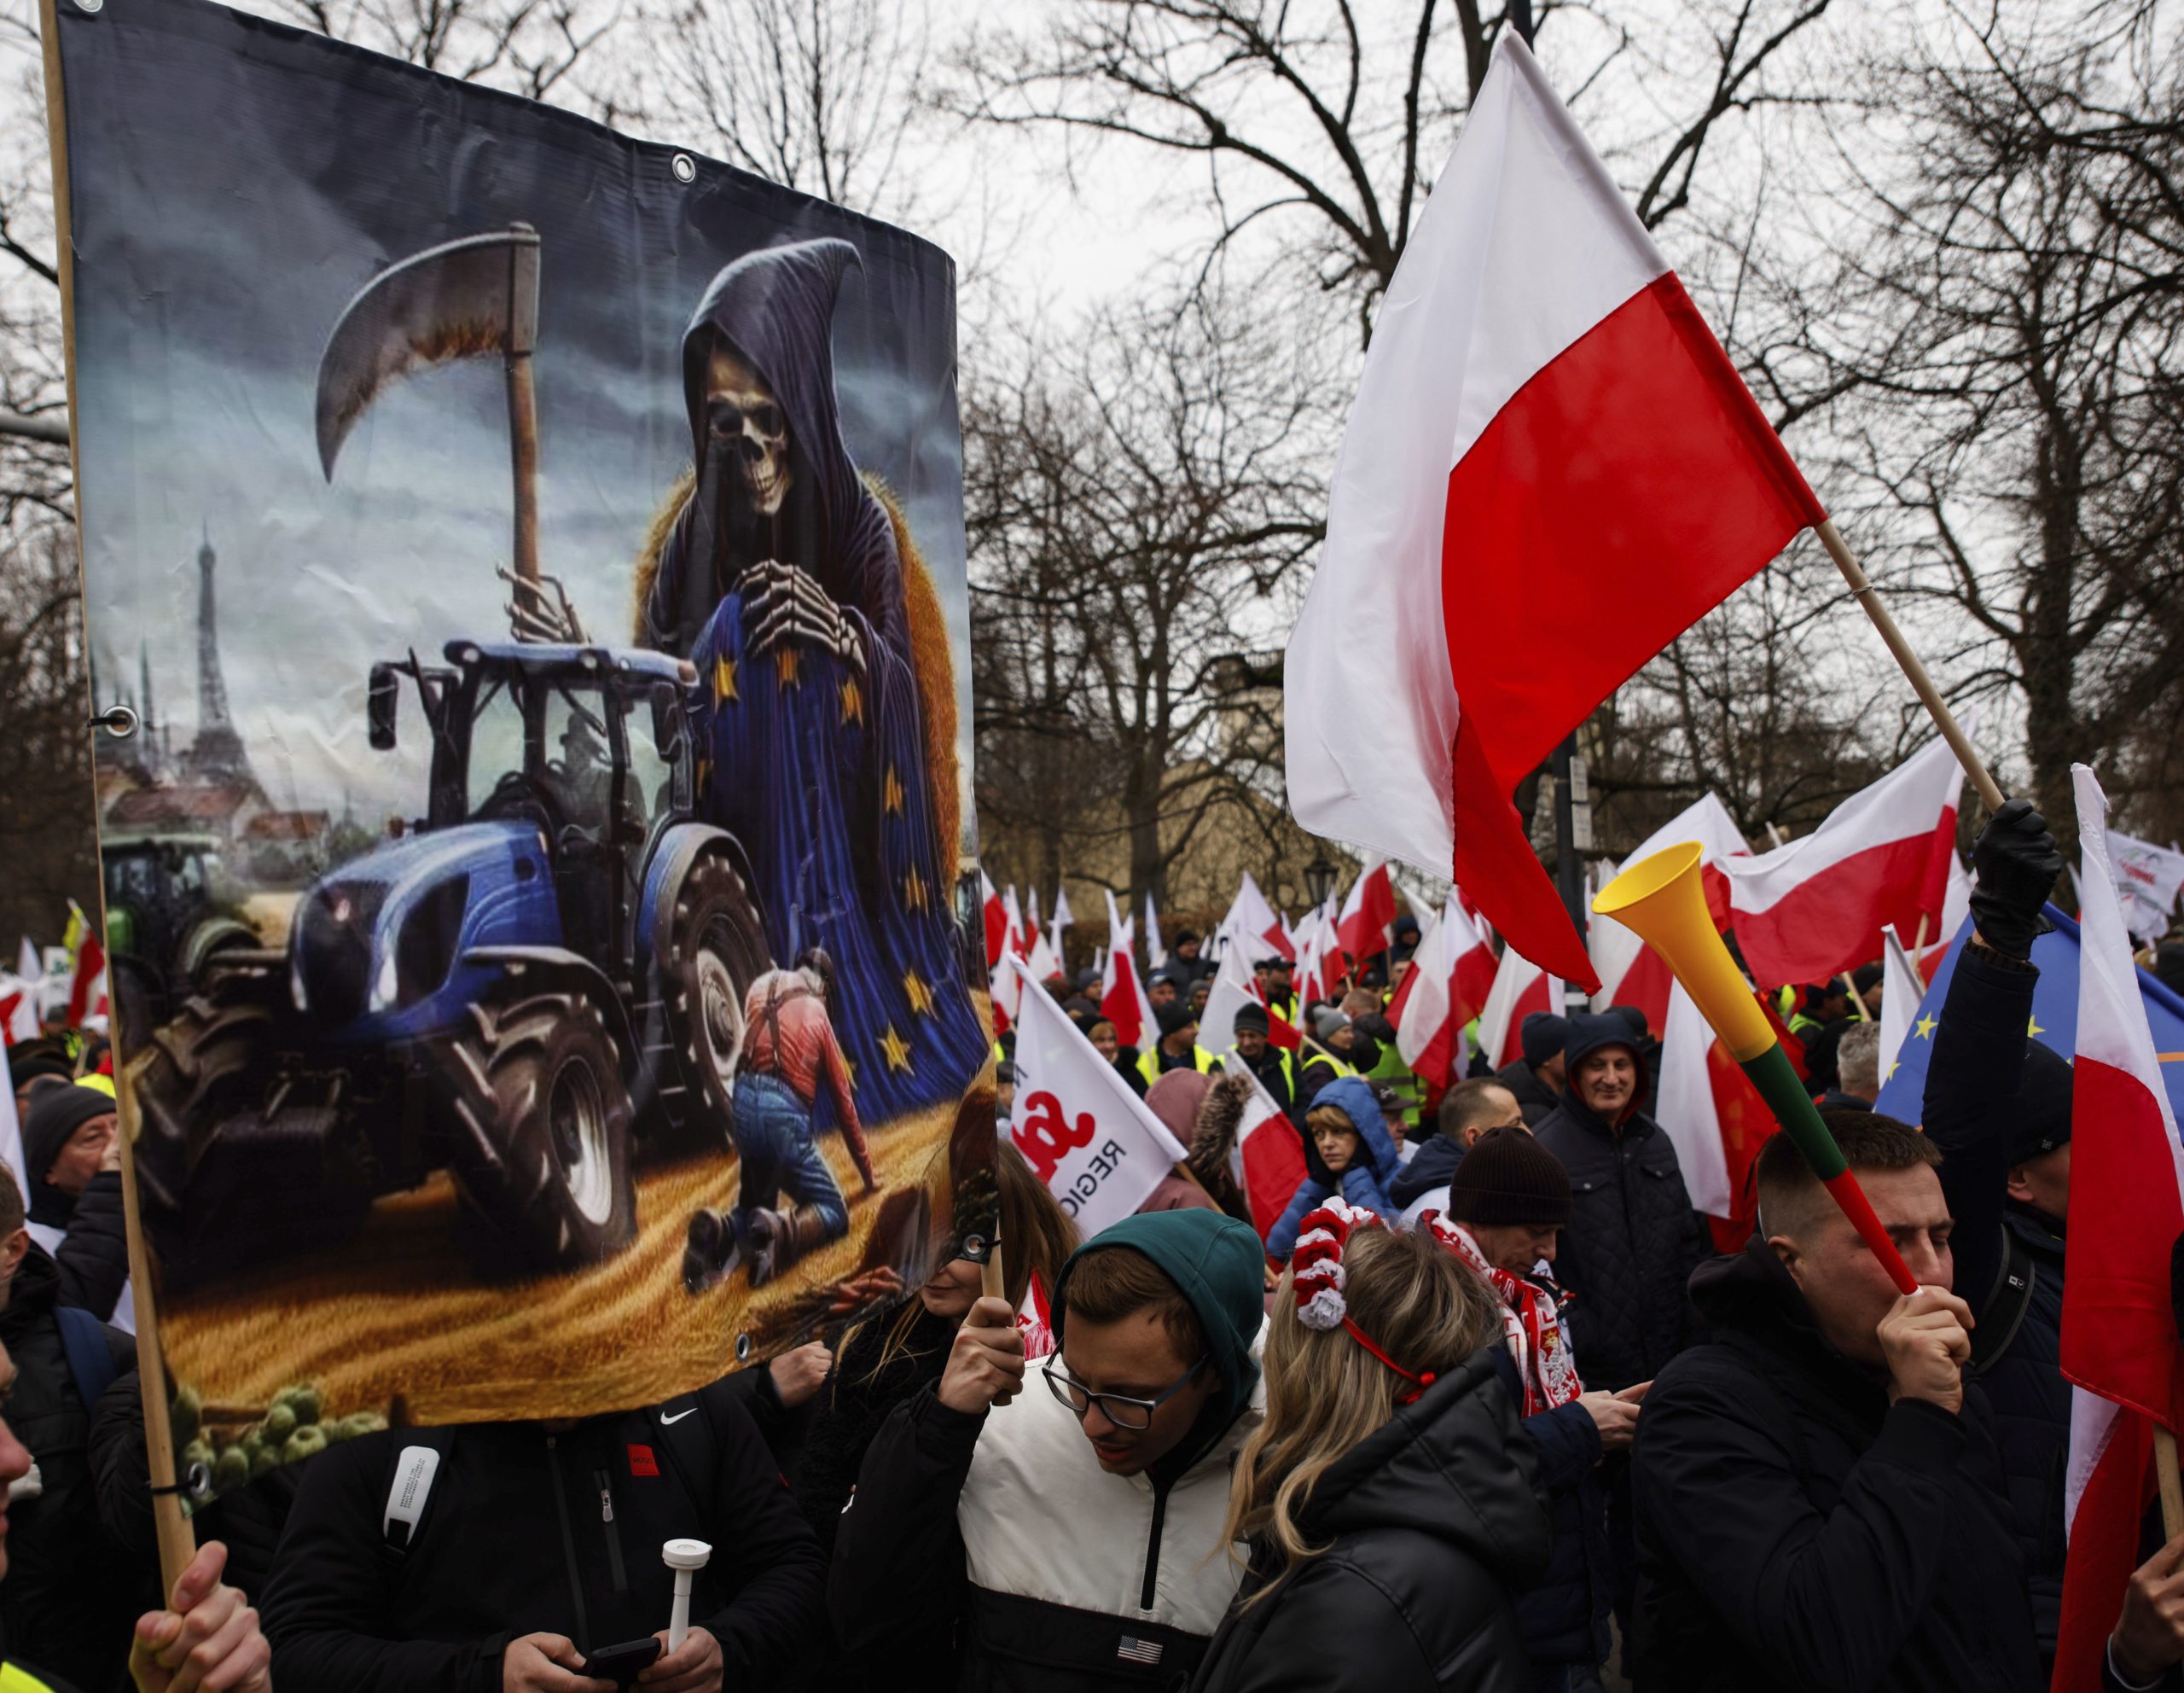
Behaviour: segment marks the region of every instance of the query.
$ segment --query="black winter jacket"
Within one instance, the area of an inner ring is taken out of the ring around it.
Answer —
[[[668,1538],[695,1537],[712,1545],[712,1561],[697,1574],[690,1615],[720,1641],[729,1688],[771,1686],[823,1627],[823,1562],[738,1395],[724,1382],[651,1410],[595,1417],[555,1435],[533,1424],[491,1424],[360,1436],[311,1460],[289,1518],[262,1613],[277,1684],[333,1693],[499,1693],[502,1656],[510,1639],[540,1630],[565,1633],[587,1649],[650,1635],[666,1625],[673,1587],[659,1549]],[[444,1444],[424,1514],[405,1552],[390,1550],[381,1526],[401,1448],[425,1438]]]
[[[1255,1547],[1252,1568],[1193,1682],[1194,1693],[1264,1693],[1310,1687],[1319,1693],[1433,1693],[1432,1690],[1529,1690],[1534,1683],[1507,1590],[1535,1580],[1546,1566],[1552,1535],[1536,1456],[1498,1374],[1499,1345],[1477,1353],[1327,1469],[1301,1513],[1306,1537],[1331,1549],[1281,1575],[1279,1556]]]
[[[2036,1632],[2044,1657],[2053,1658],[2059,1629],[2065,1547],[2064,1475],[2068,1453],[2071,1393],[2059,1368],[2065,1258],[2063,1233],[2042,1217],[2006,1199],[2013,1102],[2018,1091],[2038,969],[1972,944],[1960,952],[1933,1042],[1923,1102],[1924,1128],[1944,1156],[1939,1176],[1955,1227],[1952,1239],[1955,1286],[1981,1323],[1974,1336],[1975,1376],[1994,1406],[2003,1468],[2030,1585]],[[2013,1257],[2017,1276],[2030,1274],[2030,1294],[2005,1286],[2002,1272]]]
[[[1396,1207],[1405,1209],[1425,1195],[1449,1184],[1467,1149],[1453,1136],[1437,1133],[1421,1143],[1412,1158],[1396,1172],[1388,1188],[1388,1197]]]
[[[1693,1277],[1692,1294],[1713,1338],[1679,1357],[1655,1381],[1637,1426],[1632,1470],[1639,1561],[1633,1651],[1635,1687],[1688,1693],[1750,1689],[2036,1693],[2045,1688],[1989,1408],[1978,1388],[1967,1387],[1961,1416],[1916,1399],[1890,1405],[1884,1383],[1851,1364],[1823,1340],[1796,1284],[1765,1242],[1755,1239],[1740,1256],[1711,1261]]]
[[[1684,1288],[1693,1269],[1710,1254],[1707,1237],[1689,1200],[1673,1143],[1649,1116],[1635,1111],[1615,1131],[1568,1093],[1534,1131],[1539,1143],[1562,1162],[1572,1187],[1572,1213],[1560,1236],[1555,1278],[1575,1296],[1569,1310],[1573,1346],[1588,1388],[1617,1391],[1652,1378],[1692,1340],[1691,1314]]]
[[[1603,1450],[1598,1427],[1583,1406],[1574,1402],[1522,1417],[1519,1426],[1536,1453],[1542,1491],[1549,1503],[1554,1545],[1548,1565],[1537,1580],[1513,1594],[1514,1613],[1526,1655],[1535,1668],[1568,1664],[1596,1667],[1606,1659],[1611,1644],[1608,1626],[1613,1582],[1606,1517],[1606,1498],[1598,1468]],[[1514,1363],[1504,1351],[1499,1377],[1513,1404],[1521,1405],[1521,1389]]]
[[[64,1221],[55,1224],[67,1231],[51,1254],[59,1274],[56,1303],[91,1312],[103,1321],[111,1321],[128,1276],[126,1229],[120,1175],[117,1170],[96,1172],[82,1194],[75,1198]]]
[[[1558,1095],[1537,1076],[1527,1062],[1520,1057],[1493,1073],[1493,1079],[1517,1098],[1525,1123],[1534,1127],[1556,1109],[1564,1096]]]
[[[134,1620],[160,1594],[156,1561],[128,1556],[101,1527],[91,1447],[94,1406],[85,1404],[68,1362],[55,1312],[61,1280],[52,1259],[32,1242],[7,1294],[0,1333],[17,1372],[6,1411],[7,1423],[36,1462],[41,1493],[9,1505],[7,1580],[0,1586],[0,1624],[8,1652],[65,1678],[90,1693],[127,1687],[126,1661]],[[108,1328],[103,1334],[116,1375],[96,1404],[136,1397],[134,1347],[128,1336]]]
[[[795,1487],[797,1501],[827,1555],[831,1558],[839,1515],[854,1491],[865,1452],[893,1407],[940,1380],[955,1337],[957,1324],[925,1311],[921,1304],[884,1367],[879,1367],[902,1306],[897,1306],[858,1326],[849,1335],[817,1397],[804,1450],[803,1469]]]

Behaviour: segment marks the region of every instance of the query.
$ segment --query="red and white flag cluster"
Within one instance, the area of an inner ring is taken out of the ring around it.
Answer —
[[[1430,916],[1403,981],[1389,1006],[1388,1016],[1397,1028],[1398,1053],[1414,1073],[1436,1089],[1444,1088],[1461,1078],[1466,1026],[1485,1009],[1498,974],[1497,964],[1487,940],[1453,891],[1437,919]]]

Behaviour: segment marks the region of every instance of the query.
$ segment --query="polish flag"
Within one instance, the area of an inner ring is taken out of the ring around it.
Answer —
[[[1716,866],[1728,880],[1735,934],[1748,970],[1762,988],[1824,982],[1871,959],[1880,929],[1892,923],[1900,934],[1916,934],[1923,915],[1930,934],[1937,934],[1946,896],[1963,772],[1947,742],[1938,737],[1897,768],[1844,802],[1812,833],[1760,855],[1720,859]]]
[[[2074,1388],[2064,1499],[2069,1539],[2055,1674],[2057,1693],[2100,1688],[2106,1640],[2116,1624],[2127,1579],[2137,1565],[2140,1521],[2152,1488],[2150,1453],[2156,1424],[2175,1429],[2184,1391],[2184,1358],[2172,1306],[2171,1252],[2184,1225],[2184,1158],[2133,964],[2132,945],[2108,863],[2106,800],[2090,769],[2072,766],[2081,844],[2081,959],[2072,1108],[2071,1210],[2099,1222],[2077,1232],[2064,1294],[2060,1364]]]
[[[1349,891],[1336,925],[1342,949],[1350,959],[1361,961],[1388,949],[1397,909],[1391,876],[1385,859],[1375,855]]]
[[[1762,1145],[1779,1126],[1770,1109],[1681,985],[1672,983],[1662,1038],[1655,1118],[1675,1146],[1694,1208],[1709,1217],[1716,1249],[1727,1254],[1740,1250],[1752,1231],[1756,1204],[1749,1184],[1750,1168]],[[1802,1066],[1801,1050],[1792,1040],[1785,1043],[1795,1065]]]
[[[1121,916],[1112,892],[1106,893],[1111,934],[1102,969],[1101,1004],[1103,1015],[1114,1026],[1118,1040],[1122,1045],[1142,1048],[1158,1035],[1158,1024],[1149,998],[1136,969],[1131,925]]]
[[[9,980],[0,977],[0,1041],[10,1044],[38,1038],[40,1032],[38,1005],[38,985],[32,981]]]
[[[1028,954],[1025,961],[1033,980],[1043,985],[1062,973],[1060,963],[1050,946],[1044,931],[1035,931]]]
[[[1066,898],[1066,890],[1059,884],[1050,912],[1048,925],[1051,935],[1051,947],[1058,961],[1065,957],[1064,930],[1074,926],[1074,917]]]
[[[1030,979],[1027,967],[1014,960],[1008,966],[1025,979],[1015,1061],[1019,1073],[1008,1133],[1086,1240],[1135,1212],[1185,1157],[1185,1150],[1053,999]]]
[[[1332,895],[1327,905],[1308,913],[1297,928],[1298,955],[1292,976],[1292,988],[1298,1005],[1335,998],[1336,989],[1351,966],[1340,941]]]
[[[1297,821],[1315,834],[1363,844],[1463,885],[1518,951],[1592,988],[1593,969],[1510,800],[1514,788],[1613,689],[1825,515],[1717,341],[1513,30],[1503,31],[1454,154],[1431,195],[1380,308],[1331,489],[1327,539],[1286,659],[1285,713],[1288,793]],[[1359,699],[1396,702],[1367,736],[1354,729]],[[1571,640],[1569,619],[1582,606],[1585,635]]]
[[[1463,1028],[1488,1003],[1499,973],[1492,951],[1453,896],[1429,932],[1422,936],[1390,1019],[1397,1024],[1398,1052],[1414,1073],[1438,1090],[1461,1079]]]
[[[1006,905],[982,867],[979,873],[986,963],[990,971],[1000,963],[1009,929],[1009,916]]]
[[[1284,919],[1274,910],[1248,870],[1243,876],[1238,893],[1220,928],[1233,943],[1243,946],[1246,965],[1255,964],[1258,959],[1275,952],[1293,962],[1297,951]]]
[[[1601,986],[1591,998],[1595,1011],[1626,1003],[1645,1012],[1650,1029],[1658,1034],[1664,1029],[1672,979],[1665,963],[1632,931],[1612,917],[1594,915],[1589,936],[1591,957]],[[1729,915],[1727,885],[1719,870],[1710,868],[1720,858],[1749,853],[1749,846],[1718,795],[1711,792],[1641,844],[1623,862],[1626,868],[1670,846],[1694,841],[1701,846],[1702,876],[1717,928],[1727,926]]]
[[[1293,1052],[1301,1048],[1301,1033],[1284,1017],[1267,1006],[1258,991],[1255,974],[1239,947],[1232,946],[1224,951],[1216,971],[1199,1027],[1198,1044],[1216,1055],[1226,1054],[1234,1046],[1234,1019],[1236,1012],[1247,1004],[1258,1004],[1268,1012],[1270,1043]]]
[[[1308,1172],[1301,1139],[1293,1124],[1255,1077],[1252,1077],[1252,1097],[1246,1106],[1231,1155],[1231,1171],[1249,1203],[1253,1223],[1263,1241],[1283,1213]]]
[[[106,978],[104,952],[96,934],[87,931],[83,936],[76,955],[69,992],[67,1019],[69,1027],[85,1027],[93,1018],[105,1015]]]
[[[1884,1085],[1893,1076],[1901,1049],[1914,1024],[1928,986],[1892,926],[1883,930],[1883,998],[1880,1015],[1879,1076]]]
[[[1147,962],[1150,969],[1156,971],[1165,967],[1168,961],[1168,954],[1163,942],[1153,893],[1148,888],[1144,899],[1144,932]]]
[[[1562,1015],[1565,1001],[1565,982],[1525,958],[1512,945],[1505,947],[1479,1018],[1478,1047],[1497,1070],[1522,1056],[1521,1028],[1525,1018],[1536,1011]]]

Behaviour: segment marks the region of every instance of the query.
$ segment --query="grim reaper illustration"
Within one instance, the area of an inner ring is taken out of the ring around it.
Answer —
[[[858,1114],[874,1123],[958,1095],[983,1062],[985,1037],[963,982],[950,900],[958,824],[952,672],[946,628],[927,573],[892,497],[857,471],[840,433],[831,346],[834,312],[844,271],[861,262],[851,244],[829,238],[755,252],[717,275],[684,333],[682,369],[694,467],[668,497],[638,566],[639,640],[694,661],[704,695],[697,719],[701,809],[747,846],[775,960],[823,947],[837,969],[838,1037],[851,1060]]]

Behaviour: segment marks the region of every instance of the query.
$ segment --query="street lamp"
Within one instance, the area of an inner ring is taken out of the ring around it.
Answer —
[[[1337,880],[1339,870],[1321,852],[1306,866],[1304,873],[1310,901],[1316,909],[1324,905]]]

